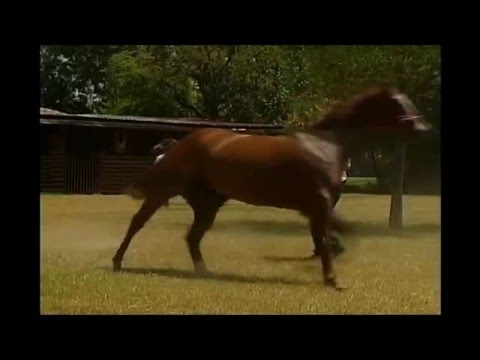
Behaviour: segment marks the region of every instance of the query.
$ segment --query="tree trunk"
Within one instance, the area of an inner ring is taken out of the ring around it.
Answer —
[[[367,151],[367,155],[371,162],[373,172],[375,177],[377,181],[377,185],[381,192],[386,191],[388,185],[386,180],[387,180],[384,174],[384,171],[381,170],[378,164],[375,150],[370,150],[372,151]]]
[[[390,208],[389,227],[393,229],[399,229],[403,228],[403,197],[404,179],[405,163],[406,147],[406,143],[399,143],[397,146],[397,150],[395,155],[392,178],[391,187],[391,201]]]

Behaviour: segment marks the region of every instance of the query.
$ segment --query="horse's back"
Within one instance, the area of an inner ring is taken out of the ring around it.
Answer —
[[[297,202],[303,202],[311,196],[306,193],[301,195],[302,191],[310,192],[314,185],[309,163],[305,162],[302,150],[294,138],[286,136],[273,136],[250,134],[240,134],[223,130],[210,130],[192,134],[191,144],[187,144],[196,158],[196,163],[192,164],[191,171],[192,178],[200,179],[207,187],[214,189],[226,197],[257,205],[275,205],[280,207],[293,208],[301,207]]]
[[[256,205],[267,205],[295,209],[305,208],[305,204],[312,201],[312,194],[318,189],[318,185],[325,173],[309,160],[303,148],[297,138],[288,136],[273,136],[250,134],[239,134],[232,131],[220,129],[201,129],[190,134],[166,155],[161,164],[164,168],[169,168],[184,175],[191,181],[216,191],[226,197]]]
[[[273,136],[250,134],[242,134],[236,133],[230,130],[206,128],[198,130],[191,133],[182,140],[172,151],[168,153],[165,159],[172,158],[172,164],[180,162],[192,164],[196,163],[202,165],[206,162],[210,162],[221,163],[225,165],[229,163],[243,163],[247,162],[251,164],[258,163],[264,165],[278,159],[285,161],[286,158],[298,157],[298,147],[292,138],[285,136]]]

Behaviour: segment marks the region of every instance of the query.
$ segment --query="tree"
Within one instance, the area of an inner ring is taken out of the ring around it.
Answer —
[[[397,229],[403,228],[403,207],[404,179],[405,159],[406,149],[407,143],[398,143],[397,148],[395,159],[395,164],[391,192],[390,214],[389,219],[389,224],[390,228]]]
[[[301,52],[276,46],[179,46],[159,47],[145,46],[116,54],[110,59],[107,74],[108,97],[104,111],[115,113],[131,112],[141,115],[174,116],[194,116],[227,121],[256,122],[276,122],[283,121],[288,117],[293,94],[300,90],[305,81],[305,68]]]
[[[94,112],[97,106],[103,102],[105,93],[105,77],[108,60],[113,54],[126,48],[125,46],[110,46],[88,45],[77,46],[67,45],[54,45],[50,46],[42,46],[40,50],[40,86],[41,106],[53,108],[61,111],[75,113],[89,113]]]
[[[105,113],[118,114],[130,114],[142,116],[190,116],[191,112],[181,106],[179,99],[184,96],[186,78],[176,73],[171,64],[174,53],[172,47],[164,46],[152,48],[151,46],[138,46],[135,48],[120,52],[114,55],[109,59],[106,76],[106,99],[102,107],[101,111]]]

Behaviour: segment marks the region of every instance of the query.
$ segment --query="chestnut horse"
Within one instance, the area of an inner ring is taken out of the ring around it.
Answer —
[[[230,199],[253,205],[288,209],[297,211],[309,220],[310,232],[322,265],[323,279],[326,285],[339,289],[332,259],[331,238],[332,227],[342,225],[335,218],[332,198],[341,188],[341,174],[350,156],[362,146],[377,142],[379,138],[385,139],[387,135],[409,139],[416,135],[427,132],[429,128],[407,96],[389,88],[375,88],[337,105],[326,114],[322,120],[312,126],[309,132],[282,136],[249,135],[221,129],[200,129],[189,134],[168,151],[160,162],[148,168],[140,178],[131,185],[129,193],[134,199],[145,199],[138,211],[132,218],[125,236],[112,261],[115,272],[120,270],[124,255],[132,239],[156,211],[171,198],[178,195],[183,196],[193,210],[194,220],[186,235],[189,252],[196,271],[207,272],[200,248],[200,243],[205,234],[212,226],[220,208]]]

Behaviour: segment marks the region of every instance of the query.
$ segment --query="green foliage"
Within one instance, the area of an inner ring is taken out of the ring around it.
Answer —
[[[408,199],[408,220],[406,228],[401,231],[387,229],[388,196],[342,196],[338,205],[340,213],[350,222],[357,232],[354,236],[341,237],[347,248],[345,259],[340,258],[337,264],[340,280],[349,287],[348,291],[337,296],[323,286],[318,261],[298,261],[310,255],[313,247],[307,221],[295,211],[248,206],[234,202],[222,209],[210,234],[204,239],[202,251],[211,274],[202,278],[195,275],[186,245],[181,239],[192,220],[191,208],[181,199],[175,199],[170,207],[160,209],[160,215],[143,228],[126,253],[125,270],[121,273],[114,273],[111,268],[112,253],[121,242],[120,233],[129,221],[139,205],[122,196],[47,196],[40,197],[42,212],[41,243],[41,288],[40,301],[42,314],[300,314],[439,314],[441,299],[441,232],[440,201],[438,197],[413,196]]]
[[[125,46],[103,46],[85,45],[81,46],[64,45],[44,46],[40,48],[40,84],[41,106],[47,107],[66,112],[79,113],[92,113],[96,107],[104,101],[105,87],[105,76],[108,59],[113,54],[128,47]]]
[[[177,101],[182,85],[182,79],[168,75],[173,74],[172,69],[166,66],[158,66],[164,64],[168,65],[169,54],[168,49],[159,49],[155,52],[150,52],[147,46],[118,53],[112,56],[108,63],[106,80],[107,84],[106,99],[102,112],[114,114],[132,114],[142,116],[187,116],[191,114],[183,112]]]
[[[255,122],[275,122],[287,118],[289,112],[290,98],[295,91],[299,91],[306,82],[306,68],[304,58],[296,51],[275,46],[155,46],[138,47],[135,51],[126,51],[115,55],[110,59],[107,72],[108,100],[104,111],[112,113],[134,113],[139,115],[176,116],[193,116],[232,121]]]
[[[320,106],[316,111],[319,116],[325,111],[325,106],[334,101],[341,101],[369,87],[379,85],[391,86],[408,95],[432,124],[437,125],[439,120],[440,98],[440,48],[436,46],[309,46],[306,51],[311,81],[308,96],[301,101],[298,107],[304,110],[301,114],[315,111],[315,106]],[[305,107],[301,108],[302,103],[313,103],[314,105],[305,111]]]
[[[235,121],[260,122],[277,122],[288,118],[291,125],[304,126],[321,117],[329,106],[373,85],[381,84],[394,86],[407,94],[434,125],[438,125],[440,104],[440,48],[435,46],[203,46],[46,46],[41,48],[41,93],[42,105],[65,111],[94,111],[101,108],[104,112],[159,116],[197,116]]]

